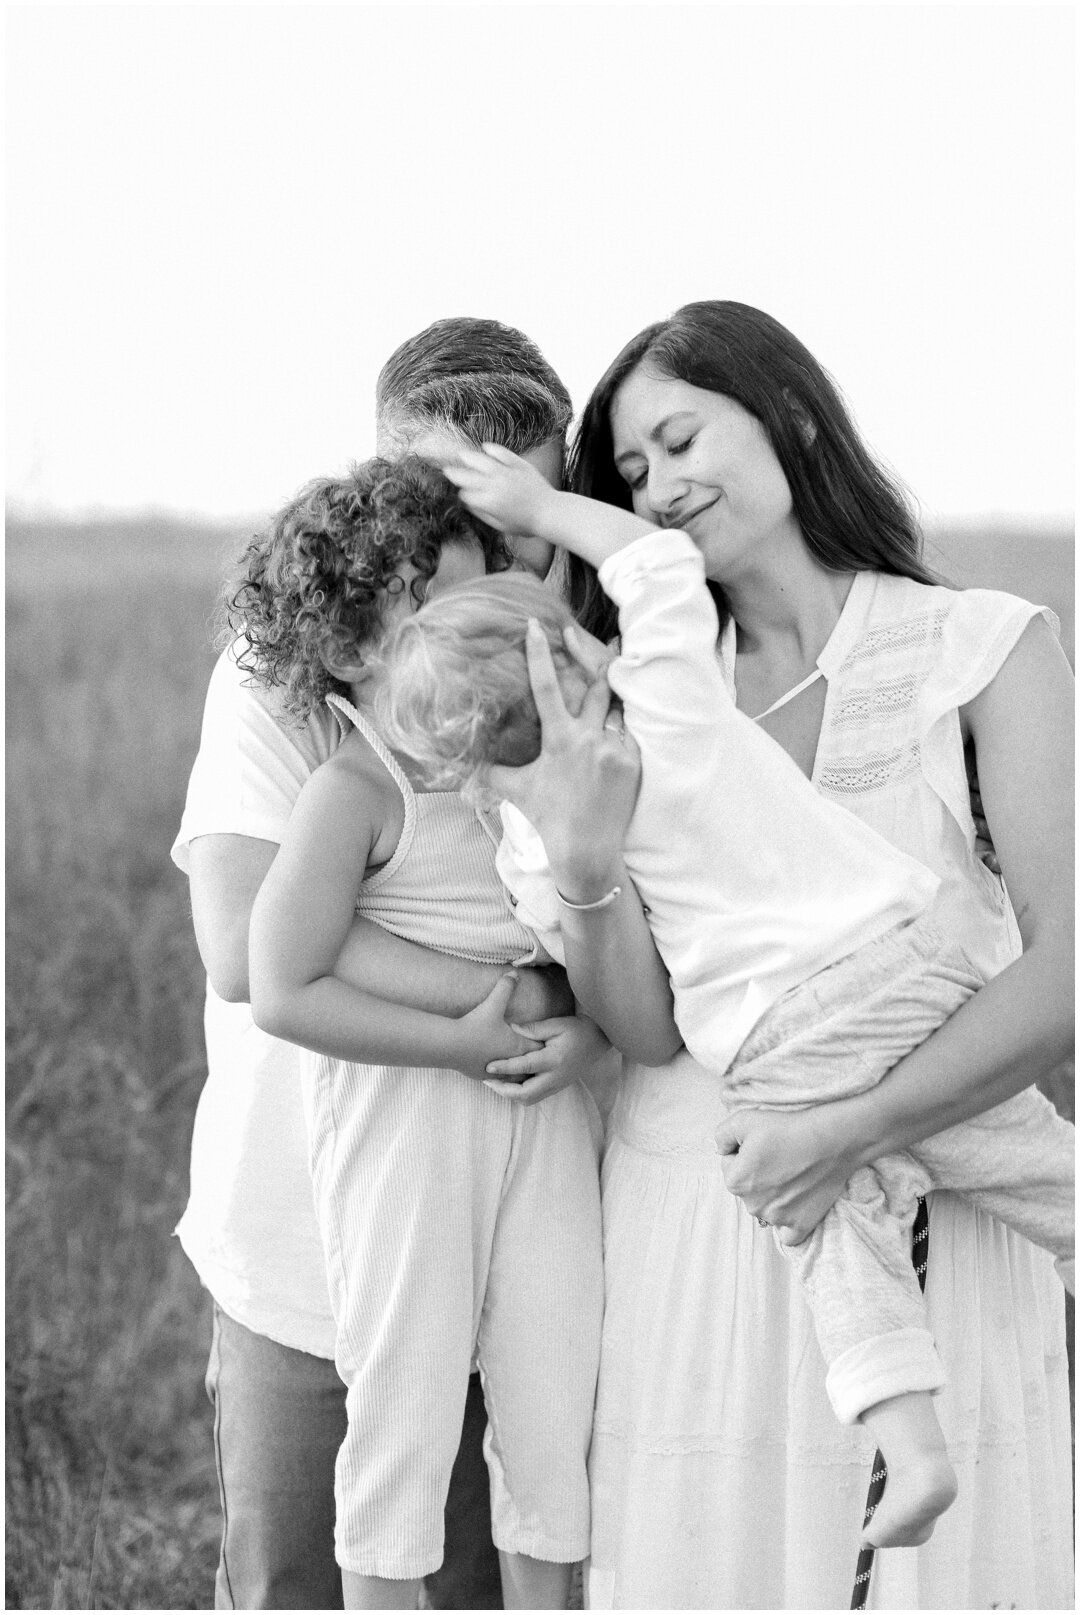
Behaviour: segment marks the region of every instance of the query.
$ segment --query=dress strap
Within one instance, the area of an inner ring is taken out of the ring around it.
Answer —
[[[824,676],[821,667],[816,667],[810,674],[780,697],[763,712],[755,716],[753,721],[758,722],[784,706],[812,684],[819,678]]]
[[[377,889],[395,874],[410,851],[416,827],[418,811],[416,794],[402,769],[370,722],[345,698],[331,691],[326,698],[328,704],[359,731],[388,771],[401,792],[404,805],[404,822],[400,839],[391,858],[372,874],[365,875],[361,888],[365,892]]]
[[[407,805],[414,795],[412,787],[400,765],[389,750],[373,725],[350,701],[335,692],[329,692],[326,698],[328,704],[342,714],[359,731],[391,775],[401,791]]]

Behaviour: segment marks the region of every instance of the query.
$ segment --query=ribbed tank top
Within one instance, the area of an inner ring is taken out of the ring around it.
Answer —
[[[362,882],[355,910],[400,937],[446,953],[484,963],[508,963],[529,957],[535,950],[535,935],[516,918],[510,899],[496,871],[495,854],[502,828],[496,815],[493,823],[458,792],[416,792],[372,724],[348,701],[332,692],[326,699],[358,729],[398,785],[404,804],[404,826],[392,859]]]

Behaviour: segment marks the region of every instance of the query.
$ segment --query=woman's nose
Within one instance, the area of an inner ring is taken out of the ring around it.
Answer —
[[[673,475],[669,467],[661,466],[650,470],[647,486],[647,501],[651,512],[661,523],[667,518],[674,516],[686,492],[687,486],[685,478]]]

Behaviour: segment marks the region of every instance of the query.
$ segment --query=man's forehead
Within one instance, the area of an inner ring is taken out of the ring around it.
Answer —
[[[398,452],[415,454],[436,464],[442,464],[453,460],[460,448],[476,448],[475,443],[464,435],[445,428],[420,428],[416,431],[408,433],[398,444]],[[524,452],[521,457],[534,465],[553,486],[560,486],[563,473],[564,449],[562,440],[556,437]]]
[[[422,427],[401,435],[398,440],[398,452],[415,454],[436,463],[451,460],[462,447],[475,447],[464,435],[444,428],[436,429]]]

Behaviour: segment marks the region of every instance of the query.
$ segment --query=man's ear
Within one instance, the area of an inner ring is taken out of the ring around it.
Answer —
[[[784,400],[800,434],[804,447],[809,448],[817,437],[817,426],[809,412],[790,388],[784,388],[783,393]]]

